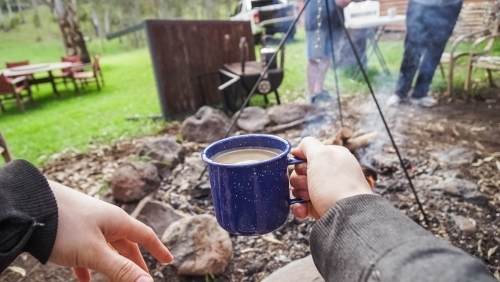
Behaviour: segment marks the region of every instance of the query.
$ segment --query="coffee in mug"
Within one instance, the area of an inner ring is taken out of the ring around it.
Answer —
[[[203,150],[202,159],[207,163],[215,214],[219,225],[228,232],[239,235],[262,235],[274,231],[284,224],[288,218],[291,204],[305,202],[301,199],[290,199],[288,171],[288,166],[306,162],[305,160],[287,156],[292,148],[290,142],[278,136],[259,134],[250,134],[230,137],[213,143]]]
[[[278,156],[280,152],[276,152],[269,149],[259,148],[241,148],[243,149],[232,150],[224,152],[219,154],[213,158],[215,162],[225,164],[248,164],[255,163],[268,160]]]

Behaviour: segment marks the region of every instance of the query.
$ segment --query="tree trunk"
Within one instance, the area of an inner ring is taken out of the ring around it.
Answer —
[[[7,8],[8,12],[9,18],[10,19],[12,20],[14,16],[13,15],[12,7],[11,6],[9,1],[6,1]]]
[[[110,24],[109,11],[109,7],[107,6],[105,7],[104,22],[104,30],[106,35],[110,34]]]
[[[90,63],[90,58],[83,35],[80,28],[79,23],[78,17],[76,13],[76,7],[72,4],[75,3],[71,0],[55,0],[54,10],[62,33],[63,39],[64,44],[66,49],[66,53],[68,56],[79,55],[83,63]]]
[[[32,0],[32,8],[34,13],[34,17],[35,25],[36,27],[40,27],[41,25],[40,17],[38,13],[38,5],[37,0]]]
[[[17,7],[19,15],[20,15],[21,23],[24,24],[25,22],[24,14],[23,9],[21,5],[20,0],[16,0]]]
[[[4,31],[7,32],[9,31],[9,25],[7,23],[0,5],[0,22],[2,23]]]
[[[100,25],[97,13],[94,9],[91,9],[92,24],[93,24],[94,29],[96,37],[99,37],[100,39],[100,34],[99,29],[100,31]]]

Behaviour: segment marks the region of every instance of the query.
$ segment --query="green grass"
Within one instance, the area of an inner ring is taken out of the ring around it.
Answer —
[[[163,126],[165,122],[153,122],[147,119],[136,121],[126,121],[125,117],[136,115],[147,115],[160,113],[149,52],[145,47],[134,51],[125,43],[120,43],[116,40],[103,43],[99,40],[93,40],[87,44],[91,54],[101,54],[101,64],[107,85],[99,92],[93,84],[86,90],[76,95],[71,84],[66,88],[61,84],[57,86],[61,93],[61,98],[55,98],[49,85],[41,85],[39,90],[34,88],[34,104],[26,103],[26,113],[21,115],[15,103],[7,103],[7,113],[0,114],[0,128],[5,134],[16,158],[23,158],[40,165],[49,160],[49,156],[68,148],[85,150],[91,142],[109,142],[116,139],[156,133]],[[19,26],[7,33],[0,31],[0,67],[6,62],[28,59],[33,63],[58,61],[64,50],[57,25],[52,21],[45,21],[42,28],[35,28],[31,22]],[[299,29],[295,42],[286,45],[285,78],[279,90],[283,103],[306,97],[306,65],[304,31]],[[368,74],[376,92],[387,95],[392,93],[403,52],[403,41],[381,42],[380,46],[391,71],[391,77],[382,74],[377,60],[373,56],[368,65]],[[339,75],[341,96],[367,94],[368,90],[361,76],[353,77],[351,72],[341,71]],[[437,71],[431,88],[435,90],[444,90],[446,84]],[[459,66],[457,70],[455,84],[458,90],[463,84],[464,68]],[[324,87],[332,92],[335,90],[333,72],[329,71]],[[251,105],[265,105],[261,95],[252,98]],[[482,72],[476,72],[473,78],[481,80],[480,85],[488,86],[483,82],[486,78]],[[51,18],[48,10],[42,9],[43,18]],[[500,47],[496,43],[493,54],[500,54]],[[271,94],[271,105],[275,103]]]

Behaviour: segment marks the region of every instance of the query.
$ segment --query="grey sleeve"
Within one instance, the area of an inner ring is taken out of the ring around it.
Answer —
[[[323,277],[328,282],[357,281],[398,281],[402,282],[437,281],[496,281],[482,262],[463,251],[438,238],[415,223],[393,207],[382,197],[375,195],[360,195],[341,200],[332,207],[314,226],[311,235],[310,244],[312,256],[316,266]]]

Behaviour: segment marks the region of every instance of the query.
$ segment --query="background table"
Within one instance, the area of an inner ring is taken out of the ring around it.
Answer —
[[[32,75],[34,77],[28,81],[30,85],[34,85],[44,83],[51,83],[54,93],[57,97],[59,94],[56,88],[52,71],[66,69],[70,68],[75,64],[67,62],[55,62],[53,63],[32,64],[13,68],[8,69],[0,70],[0,74],[1,73],[8,77],[15,77],[28,75]],[[35,78],[32,74],[46,72],[48,72],[48,77]]]
[[[367,38],[368,42],[372,47],[372,51],[377,57],[380,63],[383,70],[386,74],[390,74],[387,64],[380,49],[379,50],[378,42],[386,26],[391,24],[403,22],[407,19],[405,15],[397,15],[392,17],[388,16],[384,16],[372,18],[365,18],[361,17],[357,19],[352,19],[348,22],[345,23],[346,28],[353,29],[371,29],[375,28],[375,31],[372,31],[367,34]],[[364,54],[363,53],[362,60],[368,55]],[[371,54],[367,56],[369,58]]]

